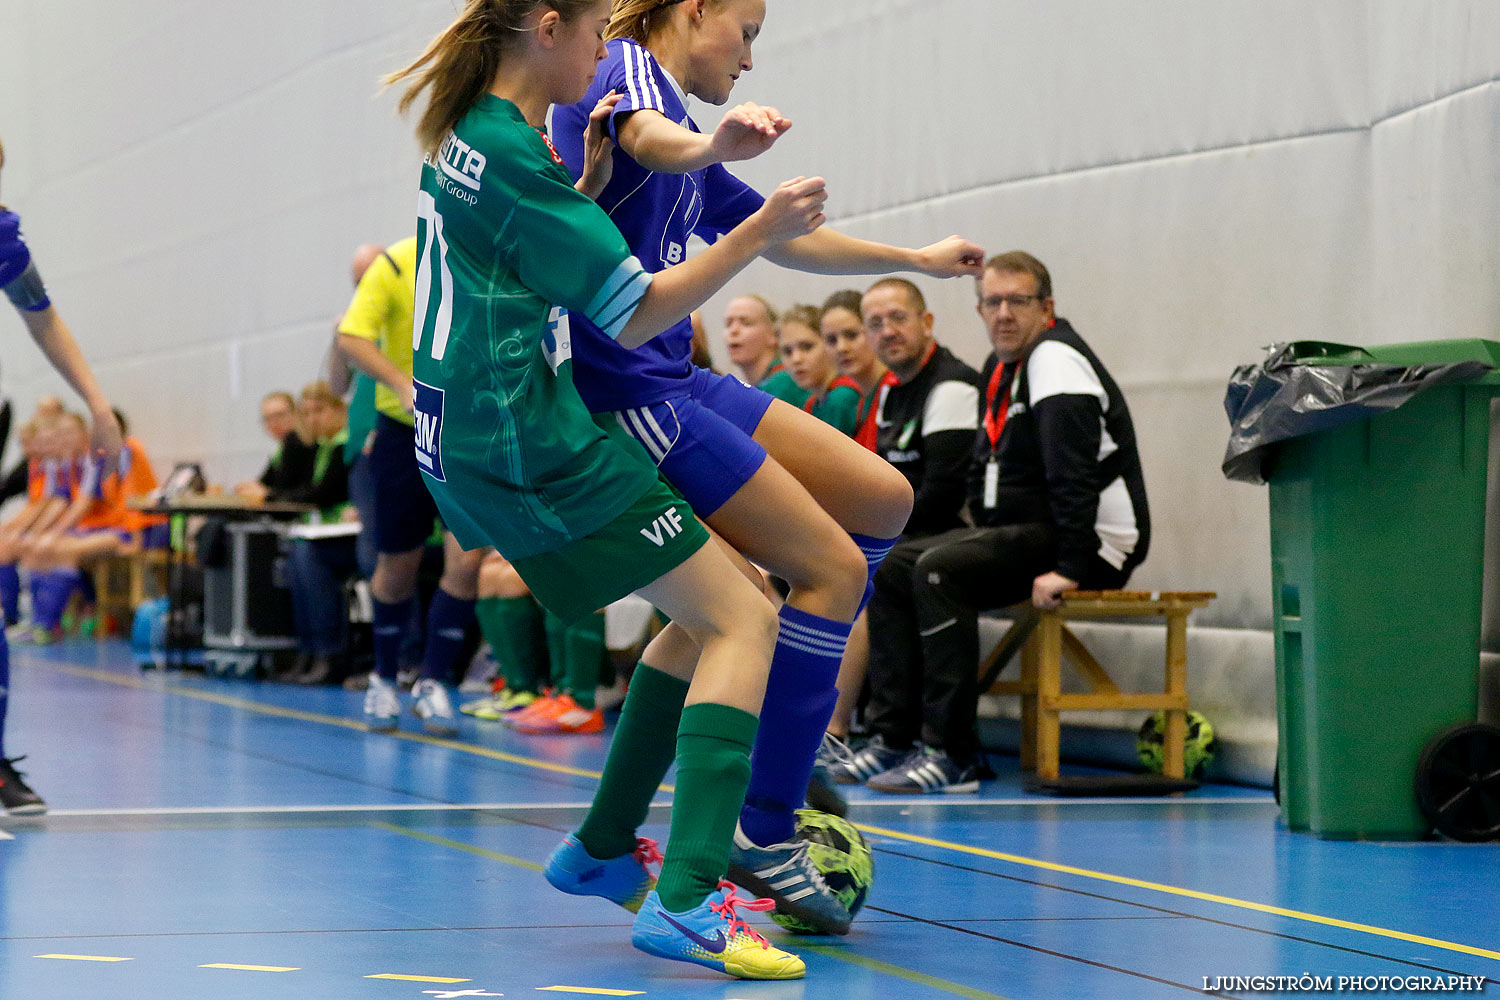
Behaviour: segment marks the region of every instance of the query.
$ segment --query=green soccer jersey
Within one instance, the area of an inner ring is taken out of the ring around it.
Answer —
[[[802,407],[810,397],[810,393],[798,386],[789,373],[779,364],[756,386],[761,390],[794,406]]]
[[[510,102],[485,94],[424,165],[419,197],[414,359],[416,458],[447,526],[467,549],[491,544],[512,561],[552,551],[606,526],[651,489],[658,475],[642,451],[628,449],[594,422],[572,383],[570,312],[582,314],[611,336],[619,336],[651,281],[605,212],[578,191],[550,143]]]
[[[857,427],[861,396],[857,387],[837,380],[821,399],[810,398],[804,406],[811,415],[839,430],[847,436],[853,436]]]

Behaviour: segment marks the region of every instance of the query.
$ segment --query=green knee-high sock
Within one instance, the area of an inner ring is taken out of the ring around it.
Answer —
[[[484,598],[475,603],[475,613],[484,637],[490,646],[509,690],[538,692],[545,673],[546,660],[542,632],[542,609],[531,596],[511,598]]]
[[[685,707],[679,729],[674,801],[668,845],[657,888],[665,910],[681,913],[701,904],[725,876],[734,831],[750,777],[749,757],[758,725],[756,716],[721,704],[703,703]]]
[[[636,850],[636,831],[645,820],[651,800],[676,755],[676,737],[689,684],[642,663],[637,666],[611,744],[601,781],[589,812],[577,834],[584,847],[594,857],[605,861]]]
[[[548,652],[554,665],[561,664],[560,688],[570,693],[580,707],[591,711],[595,706],[595,694],[599,683],[605,653],[604,618],[602,612],[569,626],[549,612],[545,618]]]

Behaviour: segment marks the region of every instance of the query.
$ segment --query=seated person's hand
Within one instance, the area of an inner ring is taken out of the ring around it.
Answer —
[[[1054,571],[1043,574],[1034,579],[1032,601],[1035,607],[1045,610],[1060,606],[1062,593],[1079,588],[1077,582]]]
[[[235,494],[244,499],[254,502],[263,502],[268,494],[267,488],[261,483],[256,480],[239,484],[235,488]]]
[[[341,512],[340,519],[346,523],[358,523],[360,520],[360,515],[358,509],[352,506],[348,506]]]

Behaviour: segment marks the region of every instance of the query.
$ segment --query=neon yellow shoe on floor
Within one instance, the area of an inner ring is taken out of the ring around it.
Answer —
[[[537,700],[538,696],[535,692],[504,690],[497,694],[461,705],[460,712],[484,721],[498,721],[507,714],[529,706]]]
[[[664,909],[657,891],[648,894],[634,921],[632,943],[638,949],[656,956],[700,965],[741,979],[760,980],[785,980],[804,978],[806,970],[804,962],[795,955],[775,947],[745,923],[735,910],[742,909],[763,911],[774,909],[775,903],[769,900],[749,900],[738,896],[732,883],[721,881],[717,890],[698,906],[684,913],[672,913]]]

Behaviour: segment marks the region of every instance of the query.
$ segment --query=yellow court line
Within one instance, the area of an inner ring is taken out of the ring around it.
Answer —
[[[199,966],[200,968],[275,973],[284,973],[302,970],[296,967],[276,967],[252,965],[228,964],[207,964]]]
[[[302,711],[231,696],[217,694],[175,684],[155,684],[103,670],[63,665],[58,669],[73,675],[145,691],[162,691],[224,706],[276,717],[335,726],[359,732],[371,732],[364,723],[344,717]],[[397,730],[380,735],[454,750],[522,766],[596,780],[602,777],[602,773],[510,754],[482,746],[429,736],[425,734]],[[671,791],[670,786],[662,786],[664,790]]]
[[[378,974],[365,976],[364,978],[382,980],[391,980],[435,984],[457,984],[474,981],[469,979],[421,976],[397,974]]]
[[[1121,876],[975,847],[863,824],[855,824],[861,831],[879,836],[915,843],[1059,873],[1072,875],[1299,920],[1496,960],[1500,960],[1500,952],[1413,934],[1240,899]]]
[[[1244,909],[1500,961],[1500,952],[1379,927],[1229,897],[1049,862],[862,824],[854,824],[866,832],[895,839],[1051,871]],[[138,689],[167,692],[259,713],[365,731],[367,726],[346,718],[298,711],[170,684],[158,685],[106,671],[65,665],[57,668],[74,675]],[[601,773],[504,753],[480,746],[399,731],[390,736],[524,766],[598,780]],[[662,790],[672,792],[672,786],[661,785]]]
[[[864,956],[836,947],[799,942],[796,946],[798,950],[808,951],[871,970],[972,1000],[1009,1000],[1006,997],[921,973]]]
[[[635,991],[593,988],[562,986],[553,986],[549,987],[538,987],[537,991],[563,992],[567,993],[621,997],[639,995],[644,995],[644,991]]]
[[[383,822],[372,822],[370,826],[441,846],[458,850],[539,873],[544,870],[542,865],[528,860],[487,850],[473,845]]]
[[[34,958],[43,959],[111,963],[134,961],[132,958],[76,955],[62,954],[44,954],[34,956]]]

